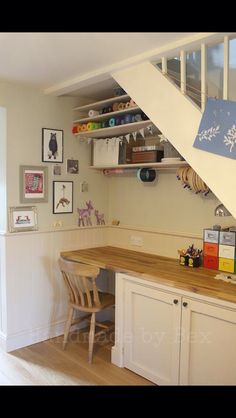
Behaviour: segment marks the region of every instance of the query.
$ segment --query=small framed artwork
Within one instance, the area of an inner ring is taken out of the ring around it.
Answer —
[[[20,166],[20,203],[33,203],[48,202],[48,171],[47,167],[43,166]]]
[[[79,172],[79,161],[77,160],[72,159],[68,159],[67,162],[67,173],[72,174],[78,174]]]
[[[42,161],[45,162],[53,162],[51,163],[59,162],[63,162],[63,130],[44,128],[42,130]]]
[[[23,207],[10,207],[9,210],[9,228],[10,232],[32,231],[38,229],[37,222],[37,209],[35,206],[31,206],[25,207],[21,206]]]
[[[53,168],[53,174],[54,176],[59,175],[61,175],[61,166],[59,165],[54,165]]]
[[[53,213],[72,213],[73,211],[73,182],[71,181],[53,181]]]

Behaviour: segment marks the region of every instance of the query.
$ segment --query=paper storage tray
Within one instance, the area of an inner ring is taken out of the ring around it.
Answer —
[[[235,248],[234,246],[224,245],[220,244],[219,247],[219,257],[233,259],[235,258]]]
[[[207,256],[204,256],[203,262],[203,266],[206,268],[217,270],[218,268],[218,257],[216,257],[205,255]]]
[[[205,242],[204,244],[204,248],[203,249],[204,255],[208,255],[216,257],[218,256],[218,244],[214,243]],[[231,256],[230,258],[232,258]]]
[[[215,230],[208,229],[204,229],[204,241],[207,242],[214,243],[218,243],[219,241],[219,231]]]
[[[220,244],[235,246],[235,232],[221,231],[220,232]]]
[[[234,271],[234,261],[235,263],[234,259],[223,258],[219,258],[219,270],[233,273]]]

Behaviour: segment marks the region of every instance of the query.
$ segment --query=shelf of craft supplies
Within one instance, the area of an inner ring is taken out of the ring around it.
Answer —
[[[74,135],[80,138],[105,138],[111,136],[118,136],[123,135],[137,131],[148,126],[153,125],[153,123],[149,120],[144,120],[146,121],[135,122],[127,124],[112,126],[114,127],[110,127],[98,129],[76,133]]]
[[[116,96],[101,101],[97,101],[93,103],[89,103],[89,104],[73,108],[74,112],[78,110],[83,112],[89,110],[93,110],[102,109],[103,107],[116,102],[122,102],[123,100],[130,99],[130,97],[128,94],[124,94],[126,95]]]
[[[114,165],[91,166],[88,168],[100,170],[109,169],[120,169],[124,168],[125,169],[139,168],[143,168],[164,169],[176,169],[180,167],[189,167],[189,164],[185,161],[175,161],[177,162],[167,163],[163,162],[143,163],[124,164]]]
[[[93,117],[88,117],[74,120],[73,122],[74,124],[79,123],[91,122],[98,121],[106,120],[119,115],[120,116],[124,115],[127,113],[137,113],[137,111],[140,111],[140,113],[142,112],[140,108],[138,106],[134,106],[118,111],[114,111],[107,113],[97,115]]]

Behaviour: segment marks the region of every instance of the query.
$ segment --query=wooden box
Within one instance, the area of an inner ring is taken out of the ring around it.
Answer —
[[[136,146],[143,146],[145,143],[144,139],[137,139],[135,142],[133,138],[130,138],[129,143],[128,143],[125,141],[120,143],[119,156],[119,164],[130,164],[132,161],[132,148]]]
[[[160,162],[164,155],[164,151],[160,150],[151,150],[153,151],[148,151],[132,152],[132,163],[143,163],[156,162]]]

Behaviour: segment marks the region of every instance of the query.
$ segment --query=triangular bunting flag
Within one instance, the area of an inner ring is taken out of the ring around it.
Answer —
[[[130,137],[130,133],[126,135],[125,136],[125,137],[128,143],[129,143]]]
[[[132,135],[135,142],[136,141],[137,131],[133,132],[132,131]]]
[[[145,137],[144,132],[144,128],[143,128],[139,130],[139,132],[142,136],[144,138]]]
[[[153,126],[151,125],[147,127],[148,130],[151,135],[153,135]]]

